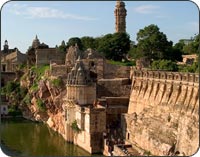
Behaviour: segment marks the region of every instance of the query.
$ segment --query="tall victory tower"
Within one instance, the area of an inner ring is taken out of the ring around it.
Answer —
[[[125,3],[119,0],[117,0],[117,3],[116,4],[114,14],[115,12],[115,28],[116,32],[126,32],[126,17],[127,13],[126,15],[127,12],[125,8]]]

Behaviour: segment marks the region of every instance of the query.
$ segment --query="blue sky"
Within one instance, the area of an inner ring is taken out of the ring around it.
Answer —
[[[96,37],[110,33],[115,33],[115,21],[114,12],[116,1],[92,1],[78,2],[68,1],[64,2],[58,1],[52,2],[48,1],[46,2],[30,1],[32,2],[24,1],[12,1],[5,4],[4,5],[1,11],[1,48],[7,38],[10,48],[17,47],[21,52],[25,53],[37,34],[40,41],[45,43],[52,47],[60,44],[62,40],[68,41],[69,38],[74,37],[91,36]],[[173,43],[177,43],[179,39],[186,39],[195,35],[193,34],[199,33],[199,12],[198,8],[194,3],[187,1],[162,1],[164,2],[148,1],[144,2],[138,1],[125,1],[127,12],[127,16],[126,20],[127,24],[127,32],[130,36],[132,41],[136,41],[136,35],[139,30],[151,24],[156,24],[162,32],[166,34],[169,40],[173,41]]]

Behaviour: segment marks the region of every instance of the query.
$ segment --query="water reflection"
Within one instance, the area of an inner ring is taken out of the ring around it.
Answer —
[[[1,147],[4,153],[10,156],[16,155],[23,156],[90,156],[90,154],[81,148],[69,143],[66,143],[64,139],[57,133],[48,128],[46,125],[40,123],[36,123],[25,120],[3,120],[1,124]]]

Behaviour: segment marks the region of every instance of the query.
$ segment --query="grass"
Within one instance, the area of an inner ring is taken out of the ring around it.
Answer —
[[[36,68],[36,66],[31,67],[31,71],[33,71],[36,75],[36,80],[40,80],[41,78],[45,73],[45,71],[50,69],[50,66],[48,65],[43,65],[43,66]]]
[[[121,61],[108,60],[109,65],[110,64],[124,66],[134,66],[135,64],[136,63],[132,61],[120,62]]]

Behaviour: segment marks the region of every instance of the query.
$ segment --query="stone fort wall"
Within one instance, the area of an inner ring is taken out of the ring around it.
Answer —
[[[164,155],[168,155],[177,151],[183,155],[191,155],[195,153],[198,147],[199,143],[199,75],[190,73],[179,73],[160,71],[154,71],[138,70],[132,69],[130,76],[132,80],[130,100],[129,103],[128,114],[124,114],[123,125],[124,123],[123,130],[124,135],[129,142],[133,144],[136,143],[142,148],[151,152],[151,154]]]

